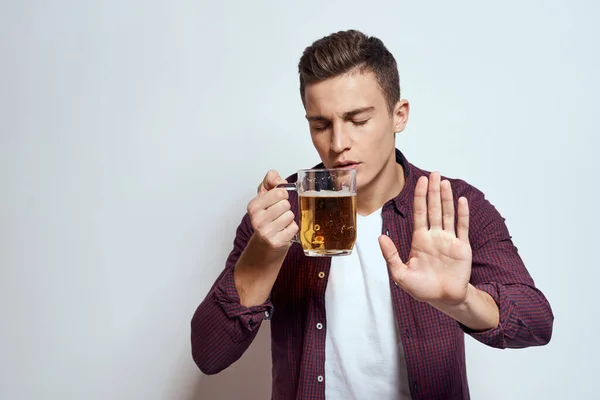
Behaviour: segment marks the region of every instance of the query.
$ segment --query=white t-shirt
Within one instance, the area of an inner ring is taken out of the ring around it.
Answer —
[[[404,354],[393,309],[388,270],[378,242],[382,229],[381,209],[365,217],[357,215],[357,240],[351,256],[333,257],[325,295],[326,320],[325,399],[363,400],[368,399],[387,400],[410,399],[410,394]]]

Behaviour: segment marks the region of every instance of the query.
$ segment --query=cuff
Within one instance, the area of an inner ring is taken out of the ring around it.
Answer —
[[[213,295],[217,304],[219,305],[227,317],[238,322],[233,324],[231,332],[235,339],[236,337],[240,338],[249,332],[253,332],[259,327],[262,320],[271,320],[273,312],[273,306],[270,298],[264,303],[260,305],[249,307],[242,306],[235,284],[233,276],[233,268],[226,271],[216,288]]]
[[[494,300],[498,306],[499,310],[499,323],[498,327],[483,331],[475,331],[459,323],[464,332],[481,342],[492,347],[499,348],[506,348],[506,337],[511,337],[516,335],[518,328],[513,320],[513,315],[515,311],[516,304],[509,296],[508,292],[503,285],[496,283],[485,283],[474,286],[477,288],[489,294]]]

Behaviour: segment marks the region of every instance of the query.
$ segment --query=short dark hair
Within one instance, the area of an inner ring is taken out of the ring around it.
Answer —
[[[370,71],[374,73],[387,103],[388,111],[391,113],[400,97],[400,86],[398,70],[395,59],[380,39],[372,36],[370,37],[357,30],[348,30],[331,34],[316,41],[310,46],[306,48],[299,62],[298,67],[300,83],[300,93],[304,104],[305,87],[310,84],[348,73],[354,70],[361,72]]]

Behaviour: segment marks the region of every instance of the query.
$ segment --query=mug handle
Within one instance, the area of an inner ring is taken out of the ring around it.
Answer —
[[[298,192],[296,183],[283,183],[285,184],[280,184],[275,187],[279,188],[283,188],[287,190],[287,191],[291,191]],[[297,232],[294,236],[291,241],[293,243],[300,243],[299,236],[299,232]]]

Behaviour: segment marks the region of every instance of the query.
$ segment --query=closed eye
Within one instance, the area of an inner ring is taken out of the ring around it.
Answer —
[[[330,124],[321,124],[317,125],[313,125],[312,128],[315,131],[323,131],[327,129],[329,125]]]
[[[353,125],[358,126],[362,126],[366,124],[369,120],[370,119],[364,119],[366,120],[356,121],[352,121]]]

